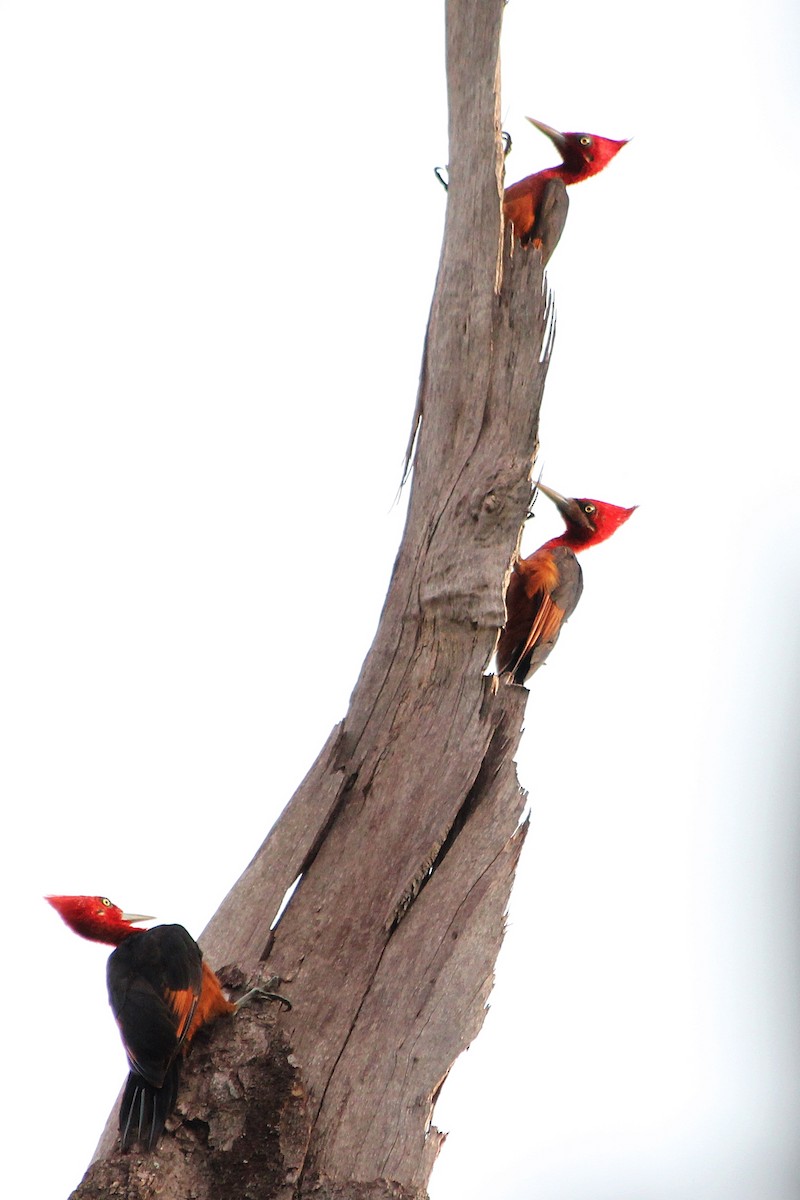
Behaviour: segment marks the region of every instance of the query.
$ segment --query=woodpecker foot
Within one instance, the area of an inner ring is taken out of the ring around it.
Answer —
[[[293,1008],[291,1002],[284,996],[271,989],[281,982],[279,976],[272,975],[257,986],[253,986],[241,997],[235,1003],[235,1011],[246,1005],[258,1000],[271,1000],[279,1002],[283,1006],[285,1011],[289,1011]]]

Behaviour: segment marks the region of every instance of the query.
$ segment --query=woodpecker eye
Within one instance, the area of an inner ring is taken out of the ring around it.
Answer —
[[[102,899],[101,897],[102,903],[103,905],[108,908],[112,907],[111,901],[107,898],[103,897]]]
[[[592,139],[587,135],[583,135],[580,139],[580,144],[583,146],[587,146],[591,145]]]
[[[594,514],[596,510],[596,505],[589,503],[584,505],[583,511],[586,515],[590,515]]]

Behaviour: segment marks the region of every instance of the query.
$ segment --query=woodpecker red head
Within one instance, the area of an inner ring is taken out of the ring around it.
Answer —
[[[528,176],[506,188],[504,199],[504,218],[513,225],[515,234],[523,244],[532,243],[543,248],[546,259],[553,251],[563,228],[568,204],[565,188],[599,173],[627,142],[584,132],[561,132],[533,118],[526,119],[551,140],[563,158],[561,163]]]
[[[72,930],[84,938],[106,944],[117,945],[130,934],[144,932],[135,928],[135,923],[153,920],[151,916],[124,912],[107,898],[100,896],[60,896],[50,895],[45,897]]]

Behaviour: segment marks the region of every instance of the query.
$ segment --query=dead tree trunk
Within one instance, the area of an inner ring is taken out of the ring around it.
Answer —
[[[235,964],[237,975],[278,974],[295,1008],[285,1016],[251,1010],[209,1032],[188,1059],[178,1107],[179,1124],[154,1154],[119,1156],[111,1124],[76,1198],[123,1194],[129,1198],[308,1197],[422,1197],[443,1136],[429,1124],[436,1096],[455,1058],[482,1028],[507,902],[525,831],[520,822],[524,799],[512,764],[528,692],[518,686],[495,689],[485,671],[503,615],[504,583],[526,510],[552,326],[538,251],[512,253],[501,229],[502,161],[499,133],[499,38],[503,0],[447,0],[447,45],[450,116],[449,192],[445,237],[421,372],[413,478],[407,522],[379,628],[346,714],[252,862],[220,907],[201,940],[212,965]],[[300,881],[276,926],[275,917],[293,882]]]

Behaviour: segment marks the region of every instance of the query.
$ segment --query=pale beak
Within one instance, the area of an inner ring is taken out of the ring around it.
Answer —
[[[552,141],[562,154],[568,145],[564,134],[552,127],[533,118],[527,117],[526,119],[535,127]]]
[[[123,912],[121,916],[121,920],[131,923],[150,921],[155,919],[153,916],[128,913]]]
[[[554,490],[539,482],[536,488],[547,496],[556,506],[567,524],[587,529],[594,530],[593,524],[584,513],[580,505],[574,498],[566,498]]]
[[[536,489],[541,492],[551,500],[560,510],[562,506],[569,503],[569,500],[559,493],[540,482],[536,483]]]

